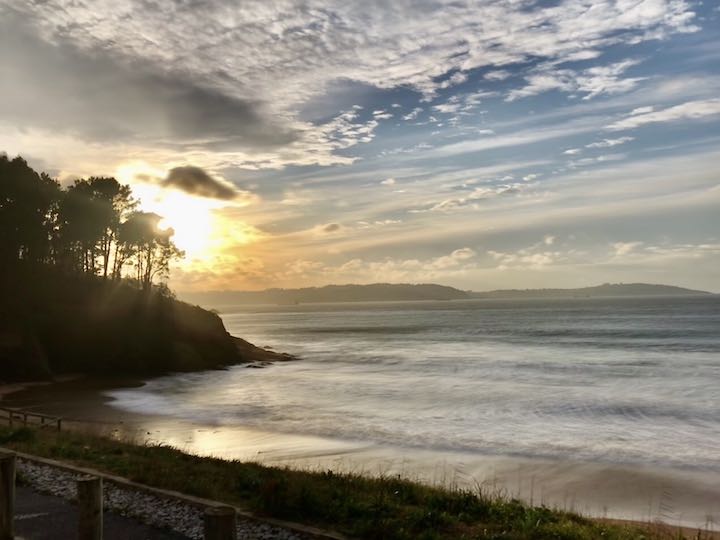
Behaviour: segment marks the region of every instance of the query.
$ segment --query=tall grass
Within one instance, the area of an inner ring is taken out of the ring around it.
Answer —
[[[55,432],[0,428],[0,444],[11,449],[94,468],[149,485],[225,502],[263,515],[331,529],[354,537],[374,539],[544,539],[611,540],[683,538],[683,534],[650,527],[606,523],[585,518],[573,513],[539,506],[530,506],[519,501],[491,495],[478,488],[473,490],[432,487],[395,476],[369,477],[357,474],[326,471],[309,472],[213,458],[193,456],[164,445],[137,445],[75,432]],[[711,538],[700,533],[686,538],[700,539]]]

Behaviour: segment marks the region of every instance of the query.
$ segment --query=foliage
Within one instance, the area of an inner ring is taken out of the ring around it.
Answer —
[[[167,277],[171,260],[184,256],[172,241],[173,229],[162,230],[159,226],[162,216],[136,211],[138,203],[133,197],[129,186],[120,184],[114,177],[93,177],[77,180],[65,190],[45,173],[37,174],[20,156],[11,160],[4,153],[0,157],[0,253],[4,267],[46,264],[71,274],[100,275],[104,278],[121,279],[125,266],[134,265],[136,278],[144,290],[148,290],[154,279]]]
[[[12,159],[0,153],[0,381],[37,379],[68,372],[96,373],[111,376],[126,374],[159,374],[165,372],[216,368],[241,361],[235,341],[226,332],[219,316],[175,300],[167,286],[154,284],[167,277],[171,260],[183,256],[172,241],[173,230],[160,227],[161,216],[137,211],[138,202],[132,196],[131,190],[113,178],[93,177],[77,180],[66,189],[46,174],[38,174],[20,157]]]
[[[92,373],[105,376],[152,375],[175,371],[187,371],[218,368],[241,361],[236,343],[226,331],[219,316],[175,299],[166,287],[154,287],[150,290],[144,290],[126,281],[113,281],[85,274],[67,275],[52,267],[44,266],[5,274],[9,278],[0,282],[0,380],[37,379],[65,373]]]
[[[685,538],[681,533],[633,525],[615,525],[591,520],[569,512],[542,507],[532,507],[515,500],[508,500],[473,491],[432,487],[395,477],[371,478],[359,475],[300,471],[265,466],[261,464],[193,456],[167,446],[151,445],[140,446],[85,434],[65,432],[38,432],[36,438],[13,437],[8,429],[0,427],[0,441],[17,450],[91,467],[145,484],[233,504],[264,515],[332,529],[359,538],[386,539],[548,539],[591,540],[601,538],[611,540]],[[711,538],[701,532],[691,538]]]

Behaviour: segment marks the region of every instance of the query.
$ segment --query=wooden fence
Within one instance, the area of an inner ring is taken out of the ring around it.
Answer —
[[[62,427],[62,418],[18,409],[0,407],[0,422],[3,422],[12,427],[16,425],[42,427],[55,427],[59,432]]]
[[[103,522],[103,478],[92,475],[82,475],[76,479],[77,491],[78,521],[78,540],[103,540],[104,527]],[[15,536],[14,510],[16,494],[16,453],[0,450],[0,540],[14,540]],[[233,507],[225,506],[207,507],[204,514],[204,540],[237,540],[236,517],[236,511]]]

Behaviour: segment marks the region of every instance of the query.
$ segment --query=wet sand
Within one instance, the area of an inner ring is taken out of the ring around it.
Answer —
[[[352,441],[273,432],[233,425],[201,424],[167,416],[138,414],[114,408],[109,397],[102,395],[105,390],[142,385],[142,381],[130,379],[120,382],[79,379],[46,386],[32,386],[3,396],[2,405],[64,417],[64,426],[140,443],[165,443],[194,454],[260,462],[266,464],[313,470],[331,470],[372,475],[401,475],[408,478],[449,487],[479,488],[488,493],[518,498],[536,504],[576,511],[589,516],[650,522],[660,520],[670,525],[716,530],[720,529],[720,472],[617,465],[613,464],[560,461],[395,447]]]

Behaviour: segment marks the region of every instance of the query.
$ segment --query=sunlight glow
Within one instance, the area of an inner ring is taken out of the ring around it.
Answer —
[[[218,210],[230,206],[228,202],[191,195],[178,190],[165,188],[151,182],[151,178],[162,178],[164,170],[157,170],[144,163],[127,163],[118,169],[117,176],[122,183],[131,183],[134,195],[142,202],[139,210],[156,213],[163,218],[159,225],[163,229],[171,228],[174,232],[172,239],[179,248],[185,252],[185,257],[178,265],[185,268],[209,267],[228,245],[245,245],[253,240],[248,230],[228,222]]]

